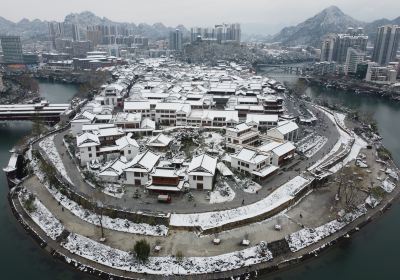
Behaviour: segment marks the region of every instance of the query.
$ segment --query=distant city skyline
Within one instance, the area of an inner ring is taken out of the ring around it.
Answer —
[[[24,18],[53,21],[61,21],[70,13],[78,13],[84,11],[90,11],[101,17],[106,17],[111,20],[119,22],[152,23],[161,22],[169,26],[174,26],[182,24],[188,27],[197,26],[206,26],[214,23],[227,22],[238,22],[242,24],[244,32],[250,32],[270,34],[277,32],[283,27],[297,24],[332,5],[336,5],[345,13],[360,21],[370,21],[382,18],[392,19],[400,16],[400,0],[384,0],[373,2],[366,0],[331,0],[327,1],[313,0],[282,0],[278,1],[252,0],[247,1],[237,0],[191,0],[187,1],[177,0],[149,0],[145,1],[133,0],[118,0],[101,4],[95,0],[83,0],[57,1],[43,0],[39,1],[19,0],[12,0],[2,5],[0,16],[13,21],[19,21]]]

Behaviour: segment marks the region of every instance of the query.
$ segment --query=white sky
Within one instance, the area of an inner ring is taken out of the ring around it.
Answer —
[[[188,27],[197,25],[202,26],[211,25],[222,22],[256,23],[271,29],[278,29],[283,26],[296,24],[317,13],[330,5],[336,5],[346,13],[359,20],[368,21],[385,17],[391,19],[400,16],[400,0],[110,0],[0,0],[0,16],[13,21],[18,21],[24,18],[32,19],[37,18],[44,20],[55,20],[62,21],[66,15],[72,12],[91,11],[99,16],[108,18],[115,21],[133,22],[137,23],[144,22],[148,23],[161,22],[172,27],[182,23]]]

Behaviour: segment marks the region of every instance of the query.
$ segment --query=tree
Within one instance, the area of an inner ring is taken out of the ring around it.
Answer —
[[[97,219],[98,219],[101,232],[101,240],[104,240],[105,237],[103,223],[103,215],[104,209],[103,204],[99,201],[92,201],[91,203],[93,207],[93,211],[96,215]]]
[[[136,242],[134,248],[134,252],[136,255],[137,259],[143,262],[145,262],[148,260],[150,252],[150,246],[148,242],[145,240],[143,239]]]
[[[36,207],[34,203],[35,202],[35,198],[33,194],[29,194],[28,198],[27,198],[23,201],[23,205],[26,210],[30,213],[34,212],[35,210],[36,212]]]

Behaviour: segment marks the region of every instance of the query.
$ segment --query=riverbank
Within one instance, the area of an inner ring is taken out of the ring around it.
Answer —
[[[257,264],[249,267],[225,272],[217,272],[212,274],[192,275],[190,279],[228,279],[240,275],[247,275],[256,271],[259,273],[271,273],[286,269],[318,256],[321,253],[327,250],[332,246],[347,240],[365,226],[388,210],[394,201],[399,195],[399,190],[397,187],[391,196],[387,196],[381,206],[373,210],[367,215],[361,217],[349,224],[341,230],[323,240],[293,254],[284,254],[274,259],[270,262]],[[73,254],[49,238],[44,231],[38,227],[24,210],[20,204],[14,192],[10,192],[9,198],[9,202],[14,215],[23,227],[38,244],[42,248],[47,252],[56,258],[75,268],[91,275],[95,275],[103,279],[140,279],[144,276],[140,274],[129,273],[108,267]],[[165,276],[151,275],[147,275],[145,279],[165,279]],[[185,276],[174,275],[168,278],[171,279],[184,278]]]
[[[284,253],[280,254],[279,250],[270,261],[266,262],[256,263],[235,269],[230,269],[229,271],[214,273],[211,276],[209,273],[205,274],[195,274],[190,276],[191,278],[202,277],[197,279],[217,279],[229,277],[255,270],[270,271],[274,271],[283,267],[298,263],[304,259],[307,259],[317,252],[335,243],[356,227],[361,227],[365,221],[356,217],[356,219],[349,224],[344,226],[339,226],[338,230],[334,230],[332,234],[316,239],[316,242],[311,242],[311,245],[307,245],[306,247],[300,247],[299,251],[297,249],[289,253]],[[133,273],[132,277],[136,277],[135,272],[118,269],[123,275],[120,277],[124,277],[128,274]],[[368,216],[362,214],[360,218],[365,218],[367,222],[375,210],[371,210]],[[335,117],[335,122],[337,122],[338,127],[342,127],[340,120]],[[385,199],[383,200],[381,209],[387,206]],[[391,195],[387,195],[386,199],[390,200]],[[98,262],[95,262],[89,267],[93,267]],[[148,279],[152,279],[157,275],[153,275]],[[178,277],[186,277],[186,275],[181,275]],[[67,260],[72,259],[69,256]],[[346,129],[340,128],[344,131]],[[396,187],[396,192],[394,194],[398,192]],[[352,224],[357,221],[358,223]]]
[[[364,95],[368,95],[380,98],[396,101],[396,102],[400,101],[400,86],[394,87],[390,85],[370,83],[363,81],[353,79],[334,76],[321,77],[317,76],[308,76],[299,78],[304,80],[311,85],[315,86],[319,86],[327,88],[345,91],[355,94]]]

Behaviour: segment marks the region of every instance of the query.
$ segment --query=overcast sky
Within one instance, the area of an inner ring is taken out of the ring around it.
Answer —
[[[17,22],[23,18],[62,21],[66,15],[72,12],[91,11],[101,17],[105,16],[114,21],[135,22],[135,23],[144,22],[148,23],[161,22],[172,27],[181,24],[189,27],[210,25],[221,22],[237,22],[250,25],[259,24],[267,29],[277,29],[283,26],[296,24],[317,13],[328,6],[335,5],[342,9],[347,14],[359,20],[368,21],[384,17],[391,19],[400,16],[400,0],[109,0],[105,1],[101,0],[0,0],[0,16]]]

